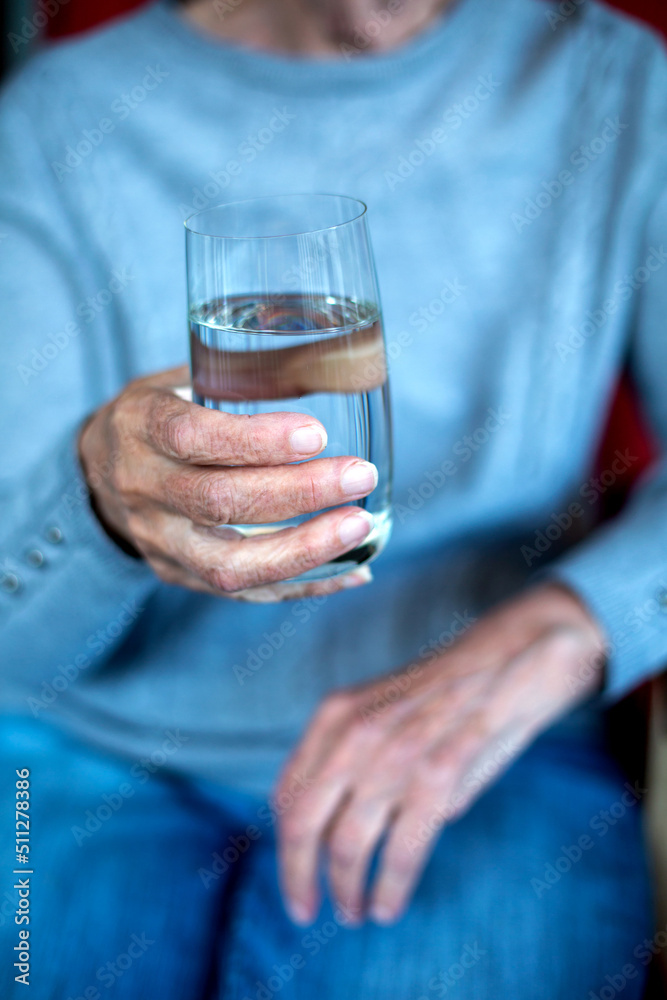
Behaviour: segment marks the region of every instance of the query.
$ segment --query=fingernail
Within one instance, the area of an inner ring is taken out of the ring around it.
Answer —
[[[395,912],[388,907],[382,904],[373,904],[369,911],[370,918],[377,923],[385,925],[393,922],[396,918]]]
[[[301,925],[306,926],[311,922],[312,918],[310,909],[303,903],[297,900],[287,900],[286,907],[290,916],[294,923]]]
[[[371,463],[363,461],[359,461],[354,463],[348,467],[341,478],[341,487],[344,493],[350,497],[365,495],[372,491],[377,484],[378,478],[377,468]]]
[[[352,573],[346,575],[341,578],[341,585],[345,588],[355,588],[372,582],[373,578],[372,572],[368,566],[364,566]]]
[[[345,517],[339,526],[338,532],[341,543],[346,547],[351,546],[362,541],[370,532],[374,524],[374,519],[372,515],[364,511],[358,511],[353,514],[350,514]]]
[[[293,450],[296,454],[307,455],[319,453],[324,447],[326,443],[326,432],[314,425],[306,425],[295,430],[290,437],[290,444]]]

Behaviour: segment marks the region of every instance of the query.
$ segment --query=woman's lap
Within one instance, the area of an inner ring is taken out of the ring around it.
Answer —
[[[0,730],[0,761],[3,772],[0,917],[2,996],[22,996],[22,984],[14,984],[17,891],[13,890],[14,768],[31,768],[30,995],[37,1000],[117,998],[121,1000],[353,1000],[430,1000],[451,995],[464,1000],[510,996],[515,1000],[591,1000],[590,995],[609,998],[628,964],[637,970],[622,989],[623,1000],[638,1000],[646,968],[634,952],[652,932],[637,799],[601,751],[574,740],[542,739],[463,819],[444,830],[407,915],[394,927],[346,928],[344,914],[327,904],[311,929],[294,928],[283,914],[276,882],[273,831],[262,802],[187,781],[161,767],[151,775],[142,765],[108,759],[37,722],[6,720]]]

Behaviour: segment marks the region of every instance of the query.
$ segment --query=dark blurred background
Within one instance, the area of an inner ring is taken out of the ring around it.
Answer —
[[[22,59],[47,39],[85,30],[111,17],[141,5],[146,0],[67,0],[0,0],[0,31],[2,46],[0,73],[4,73],[9,67]],[[655,25],[667,35],[667,3],[663,0],[610,0],[613,5]],[[564,0],[566,10],[568,0]]]

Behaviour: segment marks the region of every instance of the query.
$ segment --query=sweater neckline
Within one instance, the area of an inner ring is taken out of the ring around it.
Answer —
[[[255,85],[269,84],[273,89],[280,87],[297,90],[304,96],[315,90],[352,87],[375,83],[399,82],[432,64],[442,60],[448,49],[455,47],[457,38],[475,18],[474,9],[480,0],[454,0],[454,6],[445,11],[428,27],[399,47],[385,52],[350,56],[343,51],[339,57],[290,56],[255,50],[217,38],[199,29],[180,14],[178,4],[172,0],[157,0],[152,6],[152,12],[164,28],[183,46],[197,51],[200,57],[236,73]]]

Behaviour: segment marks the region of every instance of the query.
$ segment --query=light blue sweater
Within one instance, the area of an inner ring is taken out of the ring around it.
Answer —
[[[103,745],[140,759],[171,739],[174,766],[243,787],[264,790],[325,692],[446,648],[483,609],[546,568],[581,594],[610,636],[608,695],[618,697],[667,663],[667,477],[657,468],[619,520],[587,536],[600,493],[634,457],[625,454],[596,482],[591,468],[619,372],[629,359],[659,442],[667,437],[667,62],[656,36],[598,4],[584,2],[569,16],[542,0],[460,0],[442,21],[397,52],[376,56],[346,51],[336,60],[288,59],[238,49],[200,35],[164,3],[40,55],[4,88],[0,113],[2,513],[0,528],[3,707],[56,720]],[[333,597],[268,607],[241,605],[162,584],[145,564],[122,553],[101,529],[90,509],[74,448],[81,420],[136,376],[187,361],[183,218],[197,208],[243,197],[288,191],[334,191],[363,198],[369,207],[388,337],[396,432],[395,531],[370,587]]]

